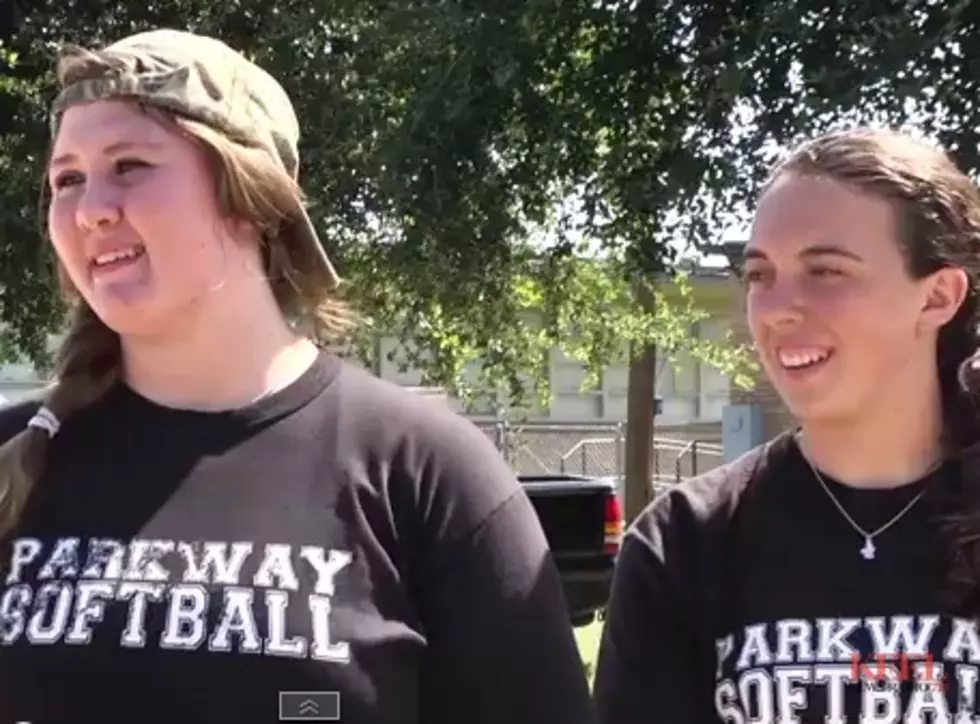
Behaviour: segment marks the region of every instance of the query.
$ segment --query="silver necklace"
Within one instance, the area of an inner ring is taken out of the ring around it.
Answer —
[[[864,539],[864,544],[860,550],[861,555],[866,561],[875,559],[877,549],[874,543],[875,538],[898,522],[924,495],[925,489],[921,490],[906,506],[887,522],[875,530],[870,532],[861,527],[846,510],[830,489],[817,469],[807,456],[803,455],[817,480],[827,495],[844,518]],[[942,464],[937,462],[926,474],[930,474]]]

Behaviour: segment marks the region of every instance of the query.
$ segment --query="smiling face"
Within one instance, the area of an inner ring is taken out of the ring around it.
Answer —
[[[749,325],[766,373],[791,411],[801,419],[853,417],[867,413],[883,401],[928,386],[924,383],[935,376],[936,333],[955,314],[965,283],[961,270],[944,269],[922,279],[913,279],[907,272],[901,244],[901,233],[894,207],[886,200],[830,179],[787,173],[767,189],[759,203],[746,252],[745,271]]]
[[[202,150],[174,129],[125,102],[100,101],[74,106],[65,113],[53,147],[48,176],[51,198],[48,214],[48,229],[60,262],[75,289],[108,326],[123,334],[153,334],[163,326],[174,324],[224,281],[236,245],[228,243],[230,226],[217,209],[213,178]]]

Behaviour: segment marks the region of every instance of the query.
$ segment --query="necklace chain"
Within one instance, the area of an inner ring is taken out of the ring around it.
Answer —
[[[868,560],[874,559],[876,554],[876,547],[873,540],[886,530],[890,528],[906,515],[924,495],[926,489],[922,490],[894,516],[882,525],[873,531],[869,532],[859,525],[847,511],[827,485],[823,477],[809,458],[804,454],[803,456],[821,487],[845,520],[864,538],[864,544],[860,551],[862,557]],[[926,475],[930,474],[942,464],[938,463],[928,470]]]

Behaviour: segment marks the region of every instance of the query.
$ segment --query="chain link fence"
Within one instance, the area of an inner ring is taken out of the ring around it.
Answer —
[[[595,477],[622,477],[625,473],[625,423],[568,423],[542,422],[515,424],[501,421],[473,420],[492,440],[517,473],[522,475],[567,474]],[[652,466],[652,484],[675,483],[711,469],[723,462],[723,447],[716,442],[706,440],[654,437]]]

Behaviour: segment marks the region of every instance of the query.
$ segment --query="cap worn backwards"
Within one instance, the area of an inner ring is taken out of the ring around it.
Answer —
[[[51,134],[56,134],[65,110],[77,103],[99,100],[132,99],[204,123],[233,138],[241,138],[260,145],[274,157],[291,177],[297,178],[299,167],[299,124],[292,104],[285,90],[270,74],[218,39],[178,30],[159,29],[130,36],[103,49],[101,53],[117,61],[118,66],[102,77],[81,80],[63,89],[54,101],[51,114]],[[341,279],[323,248],[318,235],[305,211],[301,209],[302,218],[297,226],[304,252],[312,255],[311,261],[320,264],[328,287],[335,288]]]

